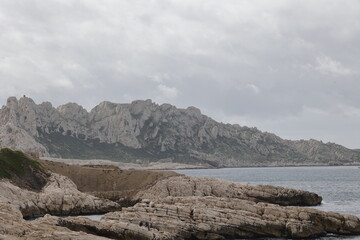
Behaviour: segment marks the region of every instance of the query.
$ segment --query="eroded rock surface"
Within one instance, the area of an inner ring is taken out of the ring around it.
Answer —
[[[168,197],[154,201],[145,200],[132,207],[124,209],[120,212],[107,213],[102,219],[101,223],[106,222],[117,223],[121,222],[134,224],[139,226],[141,222],[146,222],[150,224],[150,232],[162,239],[215,239],[253,237],[271,237],[304,238],[324,235],[328,233],[343,234],[360,234],[360,222],[358,218],[354,216],[328,212],[323,212],[318,210],[300,207],[283,207],[272,204],[236,199],[209,197]],[[167,234],[160,235],[159,236],[158,232]],[[73,223],[77,221],[73,219],[71,220]]]
[[[119,207],[116,203],[94,197],[78,191],[75,184],[66,177],[52,173],[47,183],[41,192],[34,192],[16,187],[7,180],[0,180],[0,239],[107,239],[120,239],[133,240],[137,239],[166,240],[199,239],[251,238],[264,237],[293,238],[306,238],[325,235],[329,233],[340,234],[360,234],[360,220],[354,216],[316,210],[302,207],[284,206],[268,203],[273,202],[285,205],[299,205],[298,199],[306,199],[309,206],[322,198],[312,193],[270,186],[251,186],[222,180],[181,176],[175,176],[160,180],[146,191],[138,192],[137,197],[150,197],[131,207],[108,213],[99,221],[95,221],[81,217],[73,217],[61,218],[47,215],[34,221],[24,221],[22,216],[30,216],[47,213],[56,214],[81,214],[115,210]]]
[[[267,185],[258,185],[254,186],[246,184],[238,183],[220,179],[206,178],[201,178],[186,176],[176,176],[158,181],[154,186],[144,191],[139,192],[136,196],[137,198],[146,199],[160,199],[169,196],[177,197],[196,196],[205,196],[224,197],[251,200],[257,202],[265,202],[283,205],[304,206],[312,206],[320,204],[322,200],[322,198],[316,194],[311,192],[292,189]]]
[[[245,238],[270,237],[287,238],[306,238],[325,235],[329,233],[340,234],[360,234],[360,222],[358,218],[353,216],[300,207],[282,207],[278,205],[237,199],[210,197],[168,197],[154,201],[146,200],[130,208],[126,208],[119,212],[108,213],[98,222],[83,218],[75,217],[60,219],[58,224],[77,231],[81,231],[119,239],[208,239]]]
[[[255,186],[218,179],[206,178],[201,178],[186,176],[167,171],[122,170],[116,167],[108,166],[83,166],[69,165],[47,161],[40,162],[48,169],[71,178],[76,184],[81,191],[90,192],[95,195],[107,198],[115,201],[119,198],[146,199],[162,198],[169,196],[210,196],[236,198],[257,201],[261,201],[283,205],[297,205],[310,206],[317,205],[321,203],[322,198],[316,194],[310,192],[267,185],[261,185]],[[93,176],[88,179],[89,175]]]
[[[137,223],[132,223],[128,221],[122,221],[118,219],[99,221],[101,222],[91,220],[83,217],[70,217],[62,219],[58,219],[58,225],[68,228],[75,231],[81,231],[92,234],[107,237],[113,239],[140,240],[148,240],[146,239],[157,240],[174,239],[172,234],[152,228],[144,227]],[[176,238],[180,240],[184,238]]]
[[[79,191],[75,183],[67,177],[56,173],[46,172],[46,167],[18,152],[8,150],[2,151],[2,175],[8,179],[0,179],[0,239],[124,239],[129,240],[142,239],[163,240],[249,238],[263,237],[296,238],[305,238],[330,234],[360,234],[360,222],[358,217],[293,206],[289,205],[315,205],[321,203],[321,197],[313,193],[266,185],[254,186],[217,179],[191,177],[167,172],[123,171],[114,167],[70,167],[65,164],[55,165],[70,175],[90,178],[95,174],[101,176],[120,177],[119,181],[112,181],[108,178],[103,181],[95,177],[88,181],[77,180],[85,190],[87,185],[95,182],[93,190],[103,188],[111,192],[115,189],[120,190],[133,184],[134,188],[128,196],[131,201],[130,207],[121,209],[117,203],[90,195]],[[70,217],[64,218],[46,215],[33,221],[26,221],[22,218],[46,214],[59,215],[70,215],[104,213],[104,212],[115,211],[107,214],[98,222],[81,217]],[[45,181],[45,185],[35,183],[28,185],[22,183],[35,174]],[[27,185],[27,189],[19,188]]]
[[[9,148],[23,151],[28,152],[38,152],[45,156],[49,155],[49,154],[46,148],[41,144],[36,141],[33,136],[30,135],[27,131],[23,129],[18,127],[11,123],[7,123],[1,126],[0,127],[0,148],[5,148],[5,147]]]
[[[103,213],[120,209],[119,205],[111,201],[95,197],[78,191],[76,185],[71,180],[66,177],[52,173],[48,182],[43,189],[39,193],[19,188],[7,180],[0,180],[0,203],[11,203],[21,211],[24,217],[30,217],[39,215],[43,215],[47,213],[55,215],[87,214]]]
[[[58,226],[58,218],[47,215],[45,217],[32,221],[25,221],[20,211],[13,204],[8,204],[0,203],[0,240],[34,240],[45,239],[62,240],[66,239],[70,240],[102,240],[109,239],[98,236],[87,234],[83,232],[78,232],[72,231],[67,228]]]

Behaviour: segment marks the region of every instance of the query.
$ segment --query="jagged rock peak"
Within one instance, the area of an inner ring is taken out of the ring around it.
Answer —
[[[86,109],[76,103],[68,103],[58,107],[57,110],[64,118],[69,119],[73,119],[81,122],[84,124],[89,121],[88,120],[89,114]]]
[[[24,94],[24,96],[18,99],[14,96],[12,96],[7,99],[6,106],[8,109],[12,109],[14,110],[18,108],[23,108],[21,109],[30,108],[35,108],[37,105],[32,98],[26,97]],[[43,102],[43,103],[38,106],[41,106],[52,107],[51,103],[49,102]]]
[[[47,101],[43,102],[39,105],[45,108],[46,109],[52,109],[53,107],[51,103]]]
[[[87,113],[87,110],[82,107],[82,106],[78,104],[73,102],[69,102],[69,103],[62,105],[58,106],[57,109],[58,111],[63,113],[66,112],[73,110],[86,111]]]
[[[37,105],[31,98],[23,97],[18,100],[14,97],[10,97],[5,106],[0,109],[0,127],[1,131],[0,146],[16,148],[25,136],[27,141],[21,144],[22,148],[17,150],[35,149],[58,157],[75,158],[100,158],[130,161],[155,161],[165,158],[174,158],[174,161],[209,165],[218,167],[285,165],[318,164],[355,164],[360,162],[360,152],[347,149],[339,145],[333,144],[326,144],[316,140],[304,141],[296,141],[284,140],[273,134],[260,131],[255,128],[242,127],[238,125],[220,123],[202,114],[200,110],[194,107],[178,108],[170,104],[157,104],[150,100],[138,100],[124,104],[105,101],[97,105],[89,112],[81,106],[75,103],[68,103],[55,108],[48,101]],[[133,151],[140,148],[142,151]]]
[[[10,108],[11,109],[12,109],[17,107],[18,101],[16,97],[14,96],[12,96],[7,99],[6,107]]]
[[[24,94],[24,96],[20,98],[18,102],[19,102],[20,105],[36,105],[36,104],[33,99],[30,98],[25,96]]]

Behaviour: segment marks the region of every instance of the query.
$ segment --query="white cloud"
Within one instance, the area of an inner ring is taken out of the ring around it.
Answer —
[[[52,63],[40,58],[23,55],[18,56],[13,56],[6,58],[0,60],[0,81],[7,81],[7,85],[11,85],[16,87],[14,88],[23,92],[32,92],[37,93],[47,91],[50,89],[59,87],[62,88],[71,88],[74,86],[72,82],[68,77],[64,75],[61,69],[57,69]]]
[[[321,115],[328,115],[329,113],[329,112],[319,108],[307,106],[303,106],[302,108],[303,114]]]
[[[317,57],[316,59],[317,65],[315,66],[315,70],[316,70],[323,74],[338,75],[347,76],[356,74],[355,73],[355,72],[349,68],[345,66],[340,62],[333,59],[327,56],[323,56],[321,57]]]
[[[64,77],[62,78],[60,78],[56,79],[54,83],[52,84],[56,87],[66,88],[70,89],[74,87],[73,82],[72,84],[71,80],[68,79]]]
[[[117,102],[151,98],[160,103],[165,101],[183,107],[192,105],[208,111],[211,118],[221,108],[223,121],[238,122],[244,125],[258,126],[270,119],[287,119],[286,116],[296,116],[298,124],[296,130],[288,124],[274,122],[269,130],[279,127],[281,134],[294,131],[294,138],[306,128],[302,126],[304,118],[319,131],[315,133],[308,127],[309,136],[316,138],[325,120],[338,126],[342,118],[358,120],[356,109],[360,108],[360,89],[359,78],[360,61],[358,48],[360,41],[360,1],[356,0],[240,0],[219,1],[215,0],[163,0],[159,1],[137,0],[107,0],[103,1],[87,0],[26,1],[18,0],[0,0],[0,102],[4,103],[9,95],[27,95],[38,101],[50,101],[56,106],[72,100],[89,108],[104,100]],[[345,108],[346,115],[328,111],[338,104],[355,108]],[[359,138],[353,138],[354,143],[360,144]],[[360,130],[357,122],[353,129]],[[313,124],[321,119],[319,126]],[[322,129],[328,132],[333,129]]]
[[[154,82],[162,84],[165,83],[165,82],[170,80],[170,78],[168,74],[164,73],[162,74],[156,74],[151,77],[151,78]]]
[[[353,118],[360,118],[360,108],[355,107],[353,106],[343,105],[339,104],[338,107],[343,114],[348,117]]]
[[[177,88],[173,87],[169,87],[163,84],[159,84],[157,87],[161,95],[161,98],[169,99],[176,98],[178,96],[178,92],[179,92]]]
[[[255,94],[258,94],[260,91],[259,87],[254,84],[247,84],[247,88],[251,89]]]

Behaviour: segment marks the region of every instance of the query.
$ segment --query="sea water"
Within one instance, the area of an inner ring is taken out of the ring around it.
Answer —
[[[360,218],[360,168],[356,166],[330,166],[328,167],[268,167],[246,168],[203,169],[183,170],[177,170],[176,172],[190,176],[203,177],[218,178],[255,185],[256,184],[267,184],[309,191],[314,192],[323,197],[322,205],[313,208],[325,211],[332,211],[347,214],[355,215]],[[329,239],[347,239],[360,240],[360,236],[351,237],[347,236],[343,237],[339,236],[317,238],[322,240]]]

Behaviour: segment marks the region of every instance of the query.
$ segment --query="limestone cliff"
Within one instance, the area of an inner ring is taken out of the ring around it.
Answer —
[[[24,97],[18,100],[14,97],[10,97],[5,105],[0,110],[0,147],[7,147],[24,151],[39,151],[44,156],[48,155],[67,158],[88,158],[108,159],[129,162],[170,161],[201,164],[205,166],[259,166],[282,165],[325,164],[351,164],[360,162],[360,152],[331,143],[324,143],[315,140],[305,141],[294,141],[284,140],[273,134],[259,131],[258,129],[220,123],[202,114],[199,109],[192,107],[185,109],[180,109],[168,104],[157,105],[150,100],[142,101],[135,101],[129,104],[119,104],[108,102],[102,102],[89,112],[75,103],[69,103],[55,108],[48,102],[37,104],[30,98]]]

